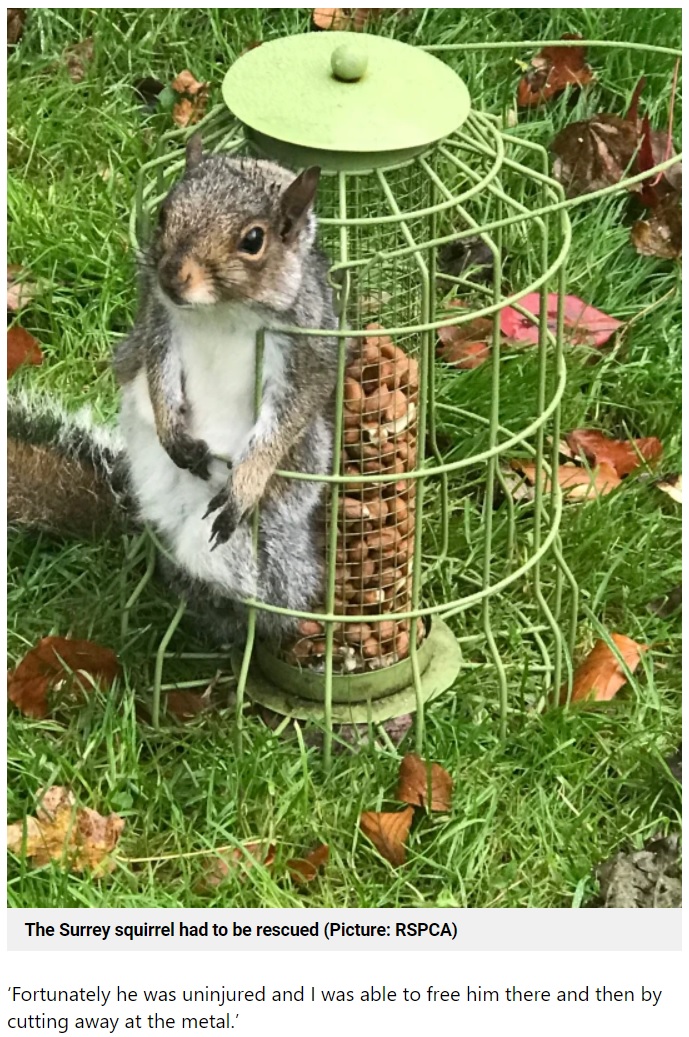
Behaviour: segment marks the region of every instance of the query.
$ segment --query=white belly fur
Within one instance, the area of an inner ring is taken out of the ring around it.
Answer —
[[[230,595],[254,595],[256,578],[248,530],[241,526],[228,542],[210,553],[210,534],[214,516],[202,519],[211,499],[227,481],[228,469],[220,460],[211,464],[211,478],[206,481],[176,466],[162,447],[157,437],[145,373],[141,371],[135,380],[123,388],[121,422],[132,478],[142,518],[160,532],[178,563],[192,576],[211,582]],[[254,425],[255,345],[259,322],[253,314],[242,308],[211,307],[180,313],[174,341],[184,371],[186,395],[190,410],[190,435],[206,441],[212,453],[237,460]],[[263,367],[263,393],[278,387],[285,377],[281,336],[266,332]]]

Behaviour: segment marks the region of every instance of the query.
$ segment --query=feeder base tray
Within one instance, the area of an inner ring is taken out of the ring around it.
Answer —
[[[420,680],[420,697],[423,704],[430,702],[451,686],[458,676],[461,665],[461,650],[452,632],[442,620],[435,618],[428,634],[418,653],[419,659],[423,653],[423,665]],[[332,703],[332,723],[339,724],[380,723],[415,711],[418,707],[417,695],[413,680],[403,688],[395,687],[395,672],[400,664],[375,672],[376,684],[389,675],[392,693],[356,700]],[[246,692],[249,699],[279,714],[301,720],[323,721],[324,717],[323,702],[301,697],[294,691],[302,672],[289,666],[291,689],[283,687],[275,675],[275,666],[271,665],[274,674],[269,678],[261,671],[260,664],[253,660],[247,677]],[[232,669],[237,677],[240,673],[243,655],[242,650],[235,650],[231,656]],[[307,671],[310,684],[316,675],[313,671]],[[356,675],[362,677],[362,694],[368,675]],[[355,688],[355,677],[349,679]]]

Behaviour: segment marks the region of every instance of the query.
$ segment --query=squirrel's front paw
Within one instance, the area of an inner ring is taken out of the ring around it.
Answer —
[[[202,440],[197,440],[185,434],[177,435],[177,436],[166,445],[166,450],[173,461],[178,467],[188,470],[194,475],[206,480],[210,477],[210,464],[212,456],[206,443]]]
[[[218,511],[211,528],[211,550],[227,542],[236,529],[242,517],[236,501],[232,494],[224,489],[212,498],[204,515],[204,519],[214,512]]]

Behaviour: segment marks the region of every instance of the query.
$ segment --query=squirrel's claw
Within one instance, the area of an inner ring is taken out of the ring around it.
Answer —
[[[196,440],[187,435],[178,436],[168,445],[167,450],[172,460],[178,467],[188,470],[194,475],[206,480],[210,477],[210,464],[212,456],[206,443],[201,440]]]
[[[203,521],[207,518],[215,511],[225,506],[228,502],[228,496],[227,492],[224,488],[212,498],[203,516]]]
[[[236,529],[242,517],[231,495],[228,495],[227,491],[223,490],[210,501],[204,519],[214,512],[220,509],[213,522],[211,529],[211,551],[227,542]]]

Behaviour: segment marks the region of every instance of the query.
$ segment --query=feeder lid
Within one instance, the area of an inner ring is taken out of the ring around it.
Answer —
[[[403,161],[456,130],[465,120],[471,107],[466,85],[449,66],[418,48],[381,36],[344,32],[315,32],[282,38],[257,46],[238,59],[225,75],[222,90],[225,103],[247,128],[249,135],[263,152],[298,166],[314,162],[332,170],[379,167]]]

